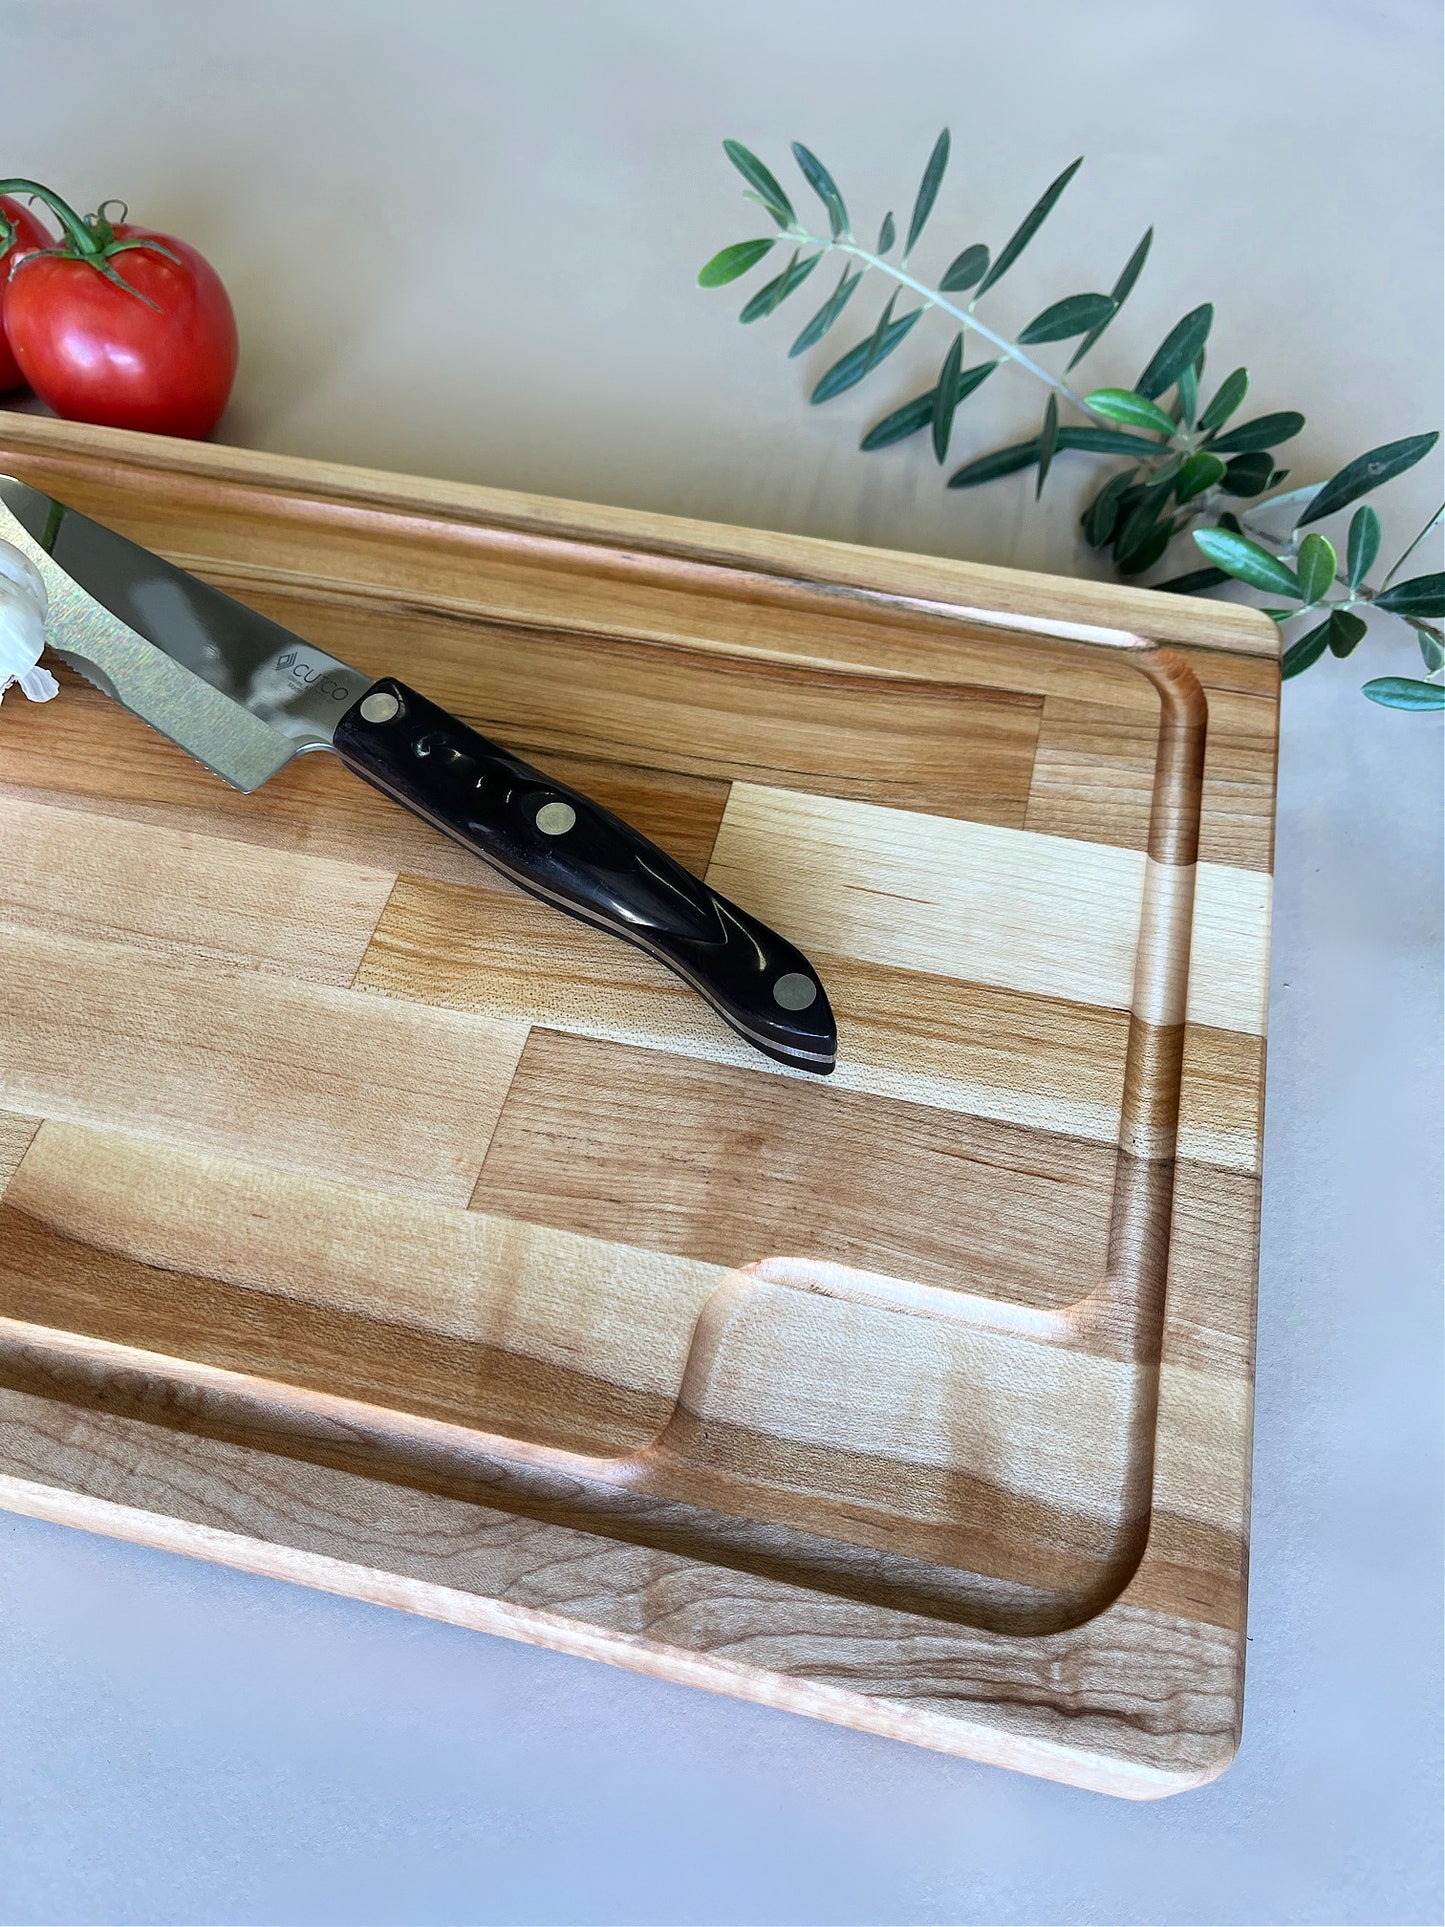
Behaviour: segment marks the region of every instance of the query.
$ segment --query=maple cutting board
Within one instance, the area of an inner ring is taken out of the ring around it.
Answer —
[[[825,1082],[770,1065],[650,959],[533,901],[323,756],[306,757],[242,797],[69,674],[50,706],[5,702],[0,730],[0,1502],[27,1513],[287,1577],[1112,1792],[1143,1798],[1207,1781],[1237,1746],[1242,1689],[1258,1184],[1278,676],[1274,630],[1250,610],[5,415],[0,466],[114,525],[371,673],[395,673],[621,814],[812,956],[839,1014],[840,1068]]]

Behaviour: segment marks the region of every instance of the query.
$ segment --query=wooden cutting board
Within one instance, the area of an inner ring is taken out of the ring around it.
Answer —
[[[0,733],[0,1501],[16,1510],[367,1598],[1134,1798],[1195,1786],[1223,1769],[1238,1743],[1242,1690],[1258,1191],[1278,676],[1274,630],[1251,610],[4,415],[0,466],[119,528],[369,672],[396,674],[619,812],[814,958],[839,1014],[840,1069],[826,1082],[771,1066],[648,958],[537,904],[321,755],[300,759],[252,797],[238,795],[71,675],[50,706],[5,702]]]

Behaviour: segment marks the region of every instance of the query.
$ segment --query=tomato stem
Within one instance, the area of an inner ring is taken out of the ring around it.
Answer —
[[[77,213],[52,190],[34,181],[19,178],[0,182],[0,194],[22,194],[41,201],[55,214],[75,254],[90,259],[101,255],[103,251],[98,238]]]
[[[151,250],[176,264],[178,257],[157,240],[146,237],[118,240],[106,209],[118,205],[123,221],[126,213],[125,203],[112,200],[105,201],[96,215],[83,219],[57,193],[38,182],[19,178],[0,182],[0,194],[22,194],[41,201],[58,219],[65,237],[61,246],[36,252],[65,255],[85,262],[125,291],[158,311],[158,304],[125,281],[112,263],[112,257],[119,252],[141,248]],[[0,211],[0,252],[8,248],[13,237],[13,226]]]

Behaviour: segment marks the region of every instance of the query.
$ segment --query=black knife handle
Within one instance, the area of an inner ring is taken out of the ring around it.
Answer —
[[[344,714],[335,729],[334,748],[347,767],[482,857],[527,891],[647,951],[685,980],[750,1044],[786,1065],[823,1074],[833,1071],[836,1057],[836,1027],[825,990],[808,960],[784,939],[719,895],[611,812],[516,757],[397,680],[380,680]]]

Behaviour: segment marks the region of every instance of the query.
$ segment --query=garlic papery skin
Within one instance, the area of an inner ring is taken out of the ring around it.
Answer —
[[[57,695],[59,685],[49,671],[38,665],[43,648],[48,599],[42,578],[28,558],[12,544],[0,540],[0,702],[13,683],[32,701],[46,701]]]

